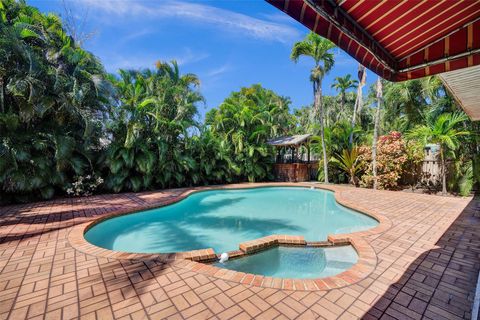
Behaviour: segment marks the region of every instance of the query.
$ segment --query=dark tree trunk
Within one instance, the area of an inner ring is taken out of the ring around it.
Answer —
[[[447,193],[446,182],[446,164],[443,147],[441,145],[440,148],[441,165],[442,183],[442,195],[444,195],[444,197]]]

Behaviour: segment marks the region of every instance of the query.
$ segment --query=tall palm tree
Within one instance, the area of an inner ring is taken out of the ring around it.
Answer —
[[[320,123],[320,133],[322,145],[324,172],[324,182],[328,184],[328,160],[327,156],[324,132],[324,111],[322,97],[322,81],[325,75],[330,71],[334,64],[334,55],[331,50],[336,46],[328,40],[327,40],[312,32],[305,37],[305,39],[294,44],[291,54],[291,59],[295,62],[297,62],[301,56],[311,57],[314,61],[315,64],[311,71],[310,80],[313,86],[314,102],[312,116],[312,124],[318,119]]]
[[[352,89],[356,89],[358,85],[358,80],[352,79],[350,74],[348,74],[343,77],[337,77],[334,79],[334,83],[330,87],[338,91],[339,91],[340,95],[341,109],[343,112],[345,103],[347,90]]]
[[[435,118],[431,116],[426,118],[426,124],[418,126],[408,132],[408,138],[418,139],[425,144],[430,143],[434,143],[440,145],[439,153],[441,165],[442,185],[442,193],[444,196],[447,192],[446,185],[446,158],[449,151],[454,152],[459,146],[460,142],[459,137],[464,135],[468,135],[469,131],[461,131],[457,129],[458,124],[462,123],[468,119],[464,113],[460,112],[456,112],[452,113],[445,113]]]

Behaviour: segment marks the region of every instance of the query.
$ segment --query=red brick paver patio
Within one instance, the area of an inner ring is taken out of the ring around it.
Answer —
[[[107,257],[101,252],[85,252],[70,244],[69,233],[85,223],[114,212],[138,209],[170,202],[185,194],[189,190],[181,189],[135,194],[107,195],[76,199],[68,199],[0,208],[0,319],[49,318],[122,319],[210,319],[290,319],[337,319],[375,318],[394,319],[469,319],[477,276],[480,268],[480,201],[396,192],[376,191],[336,186],[329,186],[343,204],[357,208],[371,214],[386,217],[385,227],[378,232],[361,234],[362,238],[377,254],[373,269],[367,276],[355,283],[334,289],[310,290],[288,290],[241,284],[187,268],[185,260],[167,261],[154,256],[142,259],[134,259],[116,256]]]

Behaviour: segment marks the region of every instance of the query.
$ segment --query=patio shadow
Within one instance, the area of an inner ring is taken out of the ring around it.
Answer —
[[[437,242],[438,249],[430,250],[422,254],[412,262],[399,280],[388,288],[385,294],[384,293],[361,319],[377,319],[382,318],[395,319],[419,319],[423,318],[439,320],[446,319],[470,319],[477,279],[480,268],[480,197],[476,196],[468,205]]]

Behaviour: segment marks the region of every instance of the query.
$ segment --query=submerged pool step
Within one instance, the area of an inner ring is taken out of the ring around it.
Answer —
[[[306,244],[307,247],[330,247],[334,245],[332,242],[328,241],[307,241]]]

